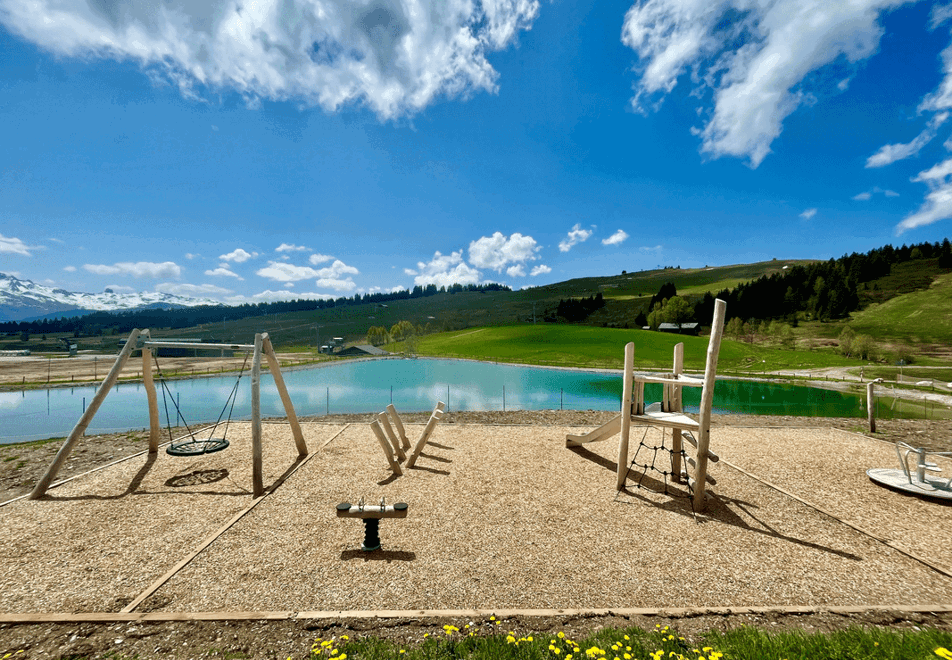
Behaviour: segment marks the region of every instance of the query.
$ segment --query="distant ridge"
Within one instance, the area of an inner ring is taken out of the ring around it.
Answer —
[[[100,293],[71,292],[63,289],[47,287],[29,280],[23,280],[0,272],[0,321],[28,321],[86,315],[103,311],[112,312],[148,309],[171,309],[204,305],[221,305],[218,301],[205,298],[192,298],[156,292],[118,293],[108,288]]]

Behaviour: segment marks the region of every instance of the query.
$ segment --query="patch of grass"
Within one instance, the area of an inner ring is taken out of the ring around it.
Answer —
[[[952,343],[952,307],[949,303],[952,298],[952,273],[937,277],[928,289],[916,291],[890,299],[880,304],[873,304],[863,311],[854,313],[850,324],[857,334],[868,334],[874,337],[887,337],[893,339],[919,343],[926,342],[948,344]]]
[[[417,341],[417,351],[420,355],[549,366],[620,369],[623,365],[623,346],[631,340],[635,343],[635,368],[667,369],[671,367],[674,345],[684,342],[685,369],[703,371],[709,338],[685,336],[639,330],[630,330],[555,324],[539,324],[485,328],[424,336]],[[789,369],[860,365],[859,361],[845,358],[832,351],[798,351],[744,343],[725,338],[722,343],[717,372],[753,373]],[[403,350],[404,344],[394,344],[386,348],[397,351]]]
[[[515,632],[504,634],[490,621],[482,624],[462,624],[462,628],[447,624],[441,632],[408,644],[400,644],[372,637],[351,641],[344,636],[339,639],[326,640],[316,639],[309,659],[328,658],[379,660],[397,658],[413,660],[599,660],[603,658],[633,660],[776,660],[798,658],[825,660],[856,658],[879,660],[914,658],[952,660],[952,633],[932,629],[904,630],[856,628],[830,633],[806,633],[801,631],[769,633],[757,628],[743,627],[725,632],[710,631],[690,640],[669,627],[658,624],[652,632],[637,628],[603,629],[582,639],[573,639],[561,632],[555,634]]]
[[[19,456],[15,455],[11,456],[7,456],[3,458],[3,462],[7,462],[19,459]]]

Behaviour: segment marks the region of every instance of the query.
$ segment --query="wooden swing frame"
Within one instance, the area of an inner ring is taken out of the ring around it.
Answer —
[[[91,402],[54,458],[43,477],[39,480],[29,496],[32,501],[43,497],[78,441],[82,437],[102,403],[119,378],[120,373],[135,349],[139,348],[142,352],[142,378],[147,397],[150,421],[149,434],[149,454],[157,453],[161,434],[158,401],[152,373],[153,363],[151,350],[164,347],[253,351],[251,374],[252,454],[252,497],[257,498],[264,494],[262,452],[262,426],[260,408],[260,380],[262,360],[264,354],[285,410],[299,456],[304,457],[308,452],[301,428],[281,373],[279,362],[267,333],[256,334],[254,345],[174,342],[152,341],[149,330],[133,329],[111,369],[99,387]]]

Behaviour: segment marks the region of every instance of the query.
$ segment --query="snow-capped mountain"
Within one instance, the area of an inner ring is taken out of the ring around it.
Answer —
[[[117,293],[108,288],[97,294],[71,292],[61,289],[55,289],[0,273],[0,321],[26,320],[53,314],[67,316],[74,311],[79,315],[95,311],[123,311],[147,308],[167,308],[222,304],[217,301],[205,298],[191,298],[157,292]]]

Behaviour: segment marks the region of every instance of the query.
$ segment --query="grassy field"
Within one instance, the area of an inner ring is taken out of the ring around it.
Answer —
[[[938,277],[929,289],[911,292],[897,297],[880,304],[874,304],[862,311],[855,313],[850,324],[857,333],[864,333],[873,336],[908,341],[916,343],[939,343],[947,345],[952,344],[952,283],[952,274],[946,274]]]
[[[416,350],[421,355],[540,365],[621,369],[624,345],[631,340],[635,343],[635,362],[637,368],[670,369],[674,345],[683,341],[685,368],[689,370],[703,370],[709,338],[684,336],[639,330],[630,330],[568,325],[539,324],[481,328],[427,336],[418,340]],[[719,373],[753,373],[786,369],[838,366],[861,366],[861,362],[845,358],[830,351],[801,351],[772,348],[740,342],[725,338],[722,343],[718,366]],[[388,349],[400,351],[406,347],[402,344],[393,344]]]

